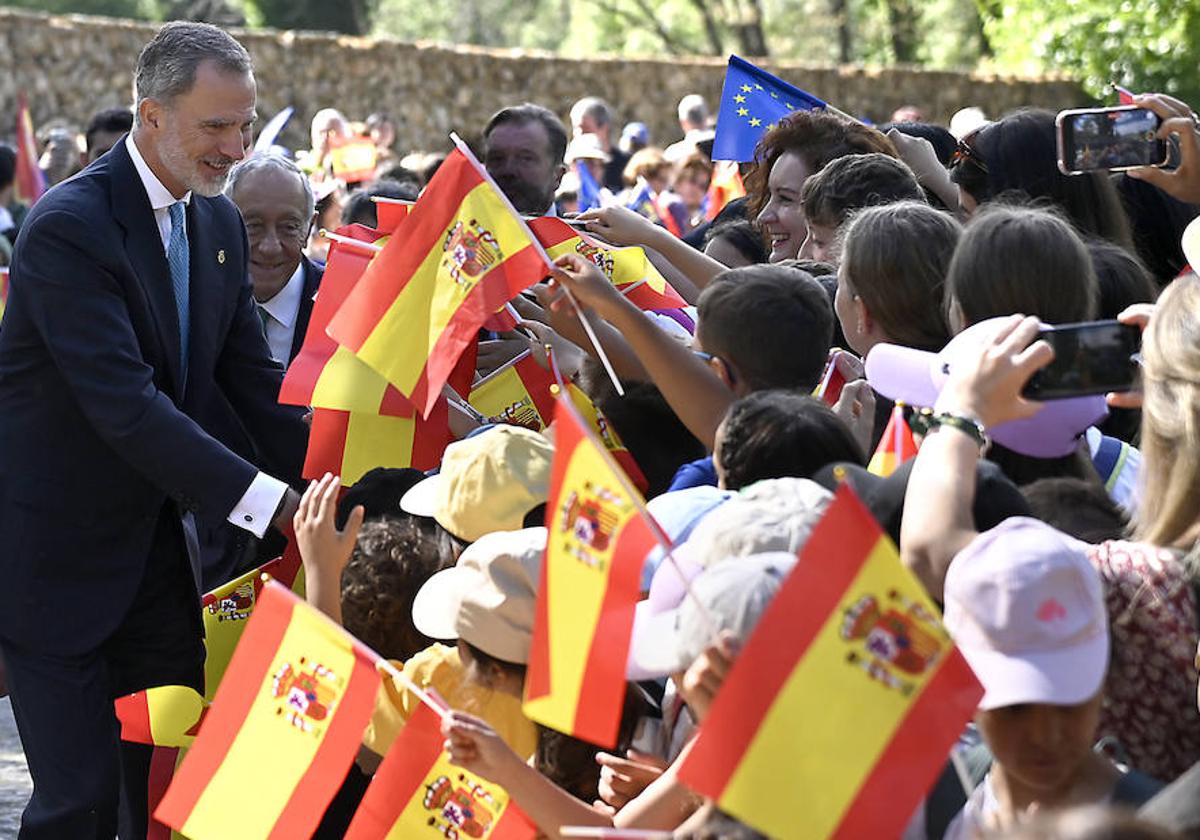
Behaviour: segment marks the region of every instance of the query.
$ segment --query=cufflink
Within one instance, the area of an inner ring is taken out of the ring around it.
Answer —
[[[217,251],[217,260],[219,264],[225,264],[225,251],[222,249]]]
[[[254,519],[252,515],[247,514],[245,515],[244,516],[244,521],[248,523],[252,523]]]

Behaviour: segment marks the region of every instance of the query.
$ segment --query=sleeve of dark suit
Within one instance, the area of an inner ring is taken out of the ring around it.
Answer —
[[[68,211],[51,211],[36,217],[22,241],[22,268],[31,316],[56,365],[82,410],[98,434],[127,462],[185,507],[225,515],[236,505],[257,473],[257,469],[208,435],[155,386],[152,368],[144,361],[123,296],[126,292],[106,266],[112,259],[104,257],[106,246],[82,217]]]
[[[307,444],[308,427],[302,420],[306,410],[297,406],[280,405],[277,401],[281,383],[281,367],[270,358],[259,317],[255,311],[248,282],[241,290],[231,326],[217,361],[216,374],[217,382],[252,439],[268,473],[294,484],[299,482]]]

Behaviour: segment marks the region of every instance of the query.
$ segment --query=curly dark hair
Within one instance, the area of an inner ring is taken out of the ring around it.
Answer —
[[[412,620],[412,604],[418,590],[434,573],[454,565],[453,555],[445,549],[443,543],[412,519],[385,518],[364,524],[351,557],[342,573],[340,586],[343,626],[387,659],[406,660],[435,642],[416,630]]]
[[[884,205],[906,200],[926,203],[925,195],[911,170],[903,162],[879,153],[846,155],[831,162],[808,179],[801,191],[800,196],[806,218],[810,223],[836,229],[855,211],[874,206]]]
[[[755,152],[755,162],[745,180],[749,200],[747,218],[755,219],[766,204],[769,173],[778,159],[786,153],[795,153],[801,157],[811,173],[815,174],[833,160],[847,155],[877,153],[900,159],[894,144],[878,130],[826,111],[798,111],[781,120],[778,125],[763,136]]]

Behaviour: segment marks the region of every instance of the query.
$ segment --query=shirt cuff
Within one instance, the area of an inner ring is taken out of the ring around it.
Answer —
[[[262,538],[288,488],[286,484],[264,473],[259,472],[227,518],[230,523],[252,533],[257,537]]]

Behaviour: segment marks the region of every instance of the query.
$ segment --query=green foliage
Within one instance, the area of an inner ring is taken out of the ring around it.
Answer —
[[[157,19],[158,11],[154,0],[6,0],[6,5],[38,11],[62,14],[73,13],[137,19]]]
[[[1069,0],[1008,0],[999,8],[983,7],[985,29],[1000,69],[1018,71],[1060,70],[1079,78],[1095,98],[1112,101],[1110,83],[1116,82],[1137,91],[1169,92],[1194,104],[1200,104],[1200,7],[1195,0]]]
[[[368,34],[372,27],[372,18],[377,4],[375,0],[342,0],[336,3],[329,0],[245,0],[248,18],[260,22],[265,26],[282,29],[342,32],[350,34]]]

